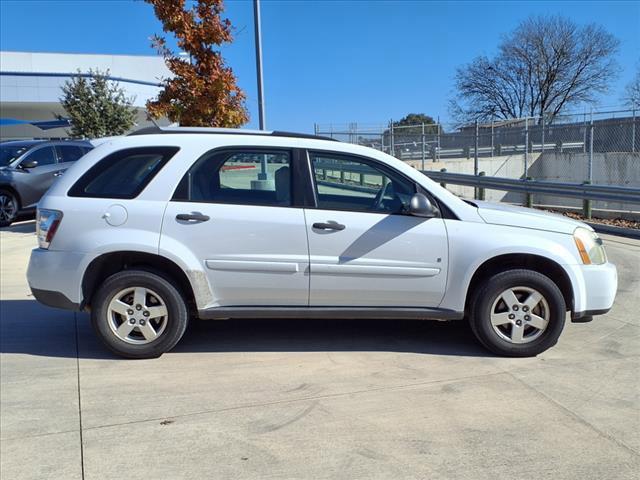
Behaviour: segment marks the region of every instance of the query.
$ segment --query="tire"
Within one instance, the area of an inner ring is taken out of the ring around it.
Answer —
[[[94,330],[108,348],[113,352],[123,357],[136,359],[155,358],[172,349],[182,337],[188,324],[188,312],[183,294],[169,280],[158,274],[143,270],[125,270],[109,277],[96,292],[92,301],[91,319]]]
[[[564,297],[556,284],[546,276],[532,270],[516,269],[496,274],[483,283],[475,293],[470,310],[470,325],[475,336],[488,350],[500,355],[514,357],[527,357],[539,354],[556,344],[564,327],[566,312]]]
[[[0,227],[6,227],[11,225],[17,218],[20,207],[19,202],[16,196],[12,191],[5,189],[0,189]]]

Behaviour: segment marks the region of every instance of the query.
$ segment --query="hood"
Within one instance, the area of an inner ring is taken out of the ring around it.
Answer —
[[[485,222],[493,224],[548,231],[568,234],[572,234],[578,226],[592,230],[592,228],[584,223],[558,214],[550,213],[539,210],[528,208],[515,206],[503,203],[496,203],[480,201],[472,201],[478,208],[478,213]]]

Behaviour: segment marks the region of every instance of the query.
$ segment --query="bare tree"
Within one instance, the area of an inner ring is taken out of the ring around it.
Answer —
[[[631,81],[625,88],[625,94],[623,100],[629,107],[636,108],[640,108],[640,63],[639,61],[635,76]]]
[[[455,84],[458,100],[451,101],[451,113],[459,122],[486,121],[493,118],[506,119],[528,116],[545,117],[549,121],[569,106],[584,103],[594,103],[599,94],[607,92],[612,79],[618,75],[618,67],[614,57],[620,41],[599,26],[592,24],[580,27],[568,19],[557,16],[537,16],[528,18],[502,40],[495,58],[480,56],[457,70]]]

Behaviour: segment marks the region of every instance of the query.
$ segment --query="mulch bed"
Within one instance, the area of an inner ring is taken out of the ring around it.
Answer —
[[[573,212],[563,212],[552,210],[546,210],[559,214],[578,220],[583,221],[587,221],[591,223],[596,223],[608,225],[618,227],[634,229],[640,229],[640,221],[629,220],[620,218],[614,219],[607,219],[592,217],[591,219],[587,219],[583,216],[577,213]]]

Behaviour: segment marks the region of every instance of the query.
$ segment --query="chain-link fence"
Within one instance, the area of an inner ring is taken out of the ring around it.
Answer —
[[[630,110],[612,111],[562,115],[553,118],[533,117],[459,126],[444,124],[394,125],[393,120],[385,125],[359,124],[315,126],[315,134],[321,135],[382,150],[422,170],[444,169],[448,172],[573,183],[589,183],[640,188],[640,111]],[[535,203],[556,206],[577,207],[580,201],[538,195]],[[599,202],[593,207],[616,212],[636,212],[637,206]],[[517,202],[523,201],[522,194],[493,192],[490,199]],[[473,196],[473,188],[451,186],[452,190],[461,195]]]

